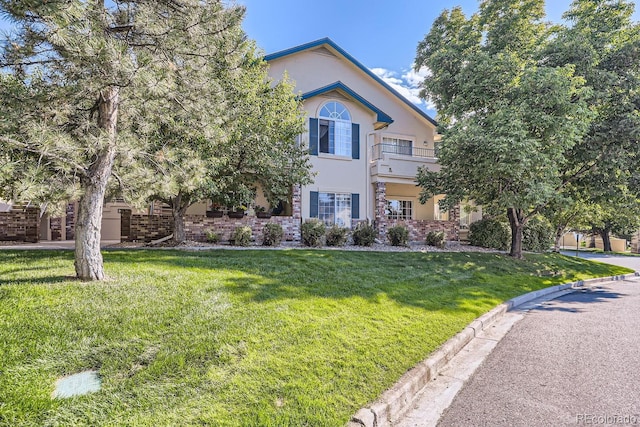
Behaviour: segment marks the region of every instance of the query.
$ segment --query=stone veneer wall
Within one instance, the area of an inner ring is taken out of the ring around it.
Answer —
[[[268,219],[258,218],[250,215],[239,219],[230,218],[226,216],[219,218],[211,218],[200,215],[186,215],[185,220],[185,230],[188,240],[199,241],[206,241],[206,233],[211,231],[219,234],[222,241],[228,241],[236,227],[243,226],[251,227],[254,241],[261,243],[264,225],[268,223],[276,223],[282,226],[284,234],[283,239],[289,241],[298,241],[302,238],[300,234],[301,216],[301,186],[295,186],[292,191],[292,216],[274,216]],[[130,210],[121,210],[121,241],[142,241],[147,242],[168,236],[173,233],[173,218],[169,215],[133,215]]]
[[[300,241],[300,221],[291,216],[274,216],[268,219],[246,216],[240,219],[226,217],[218,218],[210,218],[200,215],[186,215],[185,220],[185,228],[187,239],[202,242],[206,241],[206,233],[210,231],[219,234],[223,242],[229,241],[235,228],[241,226],[247,226],[251,227],[254,241],[261,242],[264,225],[268,223],[276,223],[282,225],[284,234],[283,239],[290,241]],[[121,218],[122,241],[142,241],[147,242],[168,236],[173,233],[173,217],[166,215],[133,215],[128,211],[123,211]]]
[[[264,225],[268,223],[275,223],[281,225],[284,233],[283,240],[290,241],[299,241],[301,237],[300,232],[300,220],[296,219],[292,216],[274,216],[268,219],[246,216],[240,219],[229,218],[225,216],[221,218],[209,218],[201,216],[192,215],[185,218],[185,227],[187,239],[197,241],[206,241],[206,233],[209,231],[217,232],[220,236],[222,241],[229,241],[235,228],[241,226],[249,226],[252,230],[252,239],[261,244]]]
[[[386,183],[382,182],[377,182],[375,188],[375,226],[381,239],[385,240],[388,227],[399,225],[404,225],[409,229],[409,241],[421,241],[425,240],[427,234],[432,231],[445,231],[447,240],[459,240],[460,228],[459,222],[460,216],[460,209],[459,204],[449,211],[449,221],[423,220],[391,220],[387,219],[385,214],[386,204]]]
[[[39,241],[40,223],[39,208],[27,208],[23,209],[18,209],[7,212],[0,212],[0,241],[17,241],[35,243]]]
[[[405,220],[386,220],[385,225],[386,229],[398,225],[405,226],[409,232],[409,241],[424,241],[428,233],[434,231],[445,231],[447,241],[458,240],[459,236],[459,223],[455,221]]]

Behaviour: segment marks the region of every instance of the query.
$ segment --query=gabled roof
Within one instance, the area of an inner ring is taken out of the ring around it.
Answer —
[[[302,94],[302,101],[312,97],[336,90],[340,91],[344,93],[355,100],[368,109],[377,114],[377,122],[373,125],[377,129],[390,125],[394,120],[388,115],[340,81],[331,84],[306,93]]]
[[[277,52],[265,56],[264,58],[267,62],[290,55],[325,45],[330,47],[358,68],[365,73],[404,103],[424,118],[435,126],[437,126],[437,122],[418,107],[412,103],[394,89],[383,80],[358,61],[329,38],[324,38],[307,43]]]

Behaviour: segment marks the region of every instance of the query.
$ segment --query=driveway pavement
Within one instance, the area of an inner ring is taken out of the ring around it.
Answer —
[[[631,268],[637,271],[640,271],[640,256],[626,256],[580,251],[578,253],[578,257],[600,262]],[[576,251],[561,251],[562,254],[570,256],[576,256]]]
[[[463,388],[440,419],[438,426],[524,426],[603,425],[640,425],[640,304],[640,279],[611,282],[592,289],[569,294],[543,304],[527,312],[522,320],[516,323]],[[640,258],[597,254],[580,254],[585,258],[626,266],[640,270]]]

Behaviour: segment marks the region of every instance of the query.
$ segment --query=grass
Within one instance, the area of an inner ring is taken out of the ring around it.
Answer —
[[[356,410],[375,399],[409,369],[478,316],[506,299],[547,286],[597,276],[622,274],[631,270],[558,255],[528,255],[525,263],[498,254],[430,253],[390,253],[305,250],[285,251],[214,251],[198,252],[158,251],[105,252],[105,267],[110,280],[98,284],[74,281],[72,253],[61,251],[0,251],[0,425],[108,425],[335,426],[344,425]],[[51,398],[56,378],[88,369],[99,369],[103,385],[101,392],[63,400]]]

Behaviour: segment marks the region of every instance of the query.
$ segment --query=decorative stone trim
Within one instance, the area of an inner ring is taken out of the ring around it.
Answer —
[[[229,241],[235,228],[241,226],[251,226],[253,240],[261,241],[264,225],[268,223],[281,224],[284,234],[283,239],[289,241],[300,241],[300,220],[292,216],[273,216],[267,219],[246,216],[238,219],[225,217],[219,218],[210,218],[200,215],[186,215],[185,220],[185,229],[187,240],[206,242],[206,235],[209,231],[218,233],[222,241]],[[168,215],[132,215],[130,210],[121,210],[121,241],[142,241],[147,242],[168,236],[173,233],[173,218]]]

